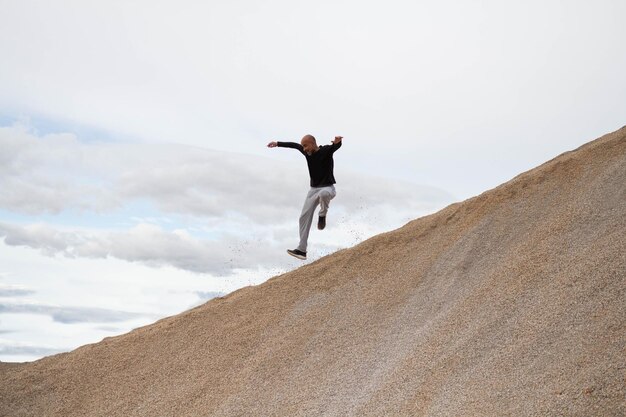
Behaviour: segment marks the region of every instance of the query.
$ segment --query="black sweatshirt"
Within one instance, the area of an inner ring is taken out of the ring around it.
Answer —
[[[310,155],[305,153],[301,144],[292,142],[277,142],[277,146],[296,149],[300,151],[306,158],[310,177],[310,186],[318,188],[332,185],[336,183],[333,173],[334,164],[333,157],[334,152],[341,147],[341,142],[330,145],[321,145],[318,150]]]

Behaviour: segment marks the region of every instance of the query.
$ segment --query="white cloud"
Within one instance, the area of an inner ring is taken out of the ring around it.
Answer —
[[[339,132],[356,143],[345,160],[362,171],[381,166],[385,176],[432,184],[467,198],[551,157],[623,125],[626,62],[621,42],[626,36],[626,30],[619,17],[626,14],[626,3],[614,1],[533,1],[521,3],[416,2],[392,1],[384,5],[351,1],[305,3],[281,0],[263,4],[253,1],[160,3],[148,2],[65,2],[61,4],[25,1],[4,3],[0,21],[0,114],[41,116],[66,123],[81,123],[149,141],[185,143],[218,149],[263,154],[257,146],[259,139],[296,139],[308,132],[327,138]]]
[[[114,150],[110,150],[105,146],[86,146],[80,143],[73,134],[50,134],[39,137],[23,126],[0,127],[0,146],[2,156],[0,160],[0,187],[3,191],[0,195],[0,207],[29,214],[50,213],[58,213],[69,207],[84,209],[100,210],[110,208],[117,204],[110,193],[102,193],[108,179],[107,173],[103,163],[109,158],[114,161],[119,158],[112,158]],[[108,166],[108,171],[115,167]]]
[[[223,237],[218,241],[201,240],[193,237],[184,230],[165,231],[156,225],[140,224],[127,231],[117,232],[87,231],[62,231],[43,224],[34,224],[23,226],[9,225],[0,223],[0,237],[4,238],[5,244],[12,246],[23,246],[40,250],[42,254],[49,256],[62,255],[67,257],[104,258],[111,257],[131,262],[137,262],[156,267],[168,265],[188,271],[225,276],[231,274],[234,269],[255,269],[262,266],[271,266],[275,264],[271,255],[275,250],[267,245],[257,245],[252,242],[235,237]]]
[[[71,224],[60,228],[44,221],[29,221],[29,216],[19,223],[0,222],[0,234],[8,245],[32,247],[49,256],[100,258],[110,257],[155,266],[167,265],[195,272],[228,275],[234,270],[284,265],[272,255],[280,248],[292,246],[296,240],[299,211],[309,184],[305,160],[299,153],[289,149],[267,150],[268,154],[289,157],[280,161],[264,157],[214,151],[181,145],[155,145],[122,143],[82,142],[73,134],[39,135],[26,127],[18,126],[0,128],[0,148],[8,150],[3,155],[0,188],[6,191],[0,195],[0,208],[27,216],[51,212],[59,217],[69,211],[103,214],[122,210],[140,202],[150,202],[156,215],[130,215],[124,227],[109,225],[79,229]],[[329,220],[336,229],[327,233],[330,239],[325,244],[335,248],[348,245],[341,229],[362,229],[365,237],[390,228],[438,208],[452,200],[445,191],[398,181],[392,181],[369,175],[360,175],[341,168],[341,153],[352,145],[348,141],[336,154],[338,197],[332,202]],[[136,222],[140,217],[148,217],[148,222]]]
[[[102,211],[110,210],[136,200],[148,199],[165,212],[204,217],[222,218],[229,214],[238,213],[253,221],[279,223],[300,207],[302,197],[308,187],[306,164],[301,155],[290,150],[267,150],[268,157],[221,152],[179,145],[155,145],[122,143],[80,142],[76,136],[69,134],[44,135],[40,136],[23,126],[0,127],[0,149],[7,150],[2,154],[0,186],[5,191],[0,196],[0,207],[14,211],[35,214],[45,212],[57,213],[66,209]],[[369,175],[358,175],[338,166],[337,173],[341,187],[348,192],[336,202],[353,212],[360,204],[372,205],[383,204],[409,206],[436,205],[451,198],[444,191],[403,182],[386,180]],[[268,156],[292,151],[292,160],[278,162]],[[262,149],[266,143],[258,143]]]

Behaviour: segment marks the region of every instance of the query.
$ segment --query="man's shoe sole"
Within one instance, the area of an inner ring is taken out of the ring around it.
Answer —
[[[326,225],[325,218],[324,216],[323,219],[325,220],[319,220],[317,226],[318,230],[324,230]],[[322,218],[322,217],[320,217],[320,219]]]
[[[297,254],[291,251],[292,250],[287,250],[287,253],[292,256],[301,260],[306,260],[306,256]]]

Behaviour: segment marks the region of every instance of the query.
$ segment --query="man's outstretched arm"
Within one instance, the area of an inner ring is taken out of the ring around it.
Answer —
[[[303,148],[301,144],[293,142],[287,142],[273,141],[266,145],[270,148],[279,147],[291,148],[296,149],[303,153]]]
[[[331,140],[331,152],[335,153],[334,152],[341,147],[343,137],[341,136],[335,136],[335,138],[332,142]]]

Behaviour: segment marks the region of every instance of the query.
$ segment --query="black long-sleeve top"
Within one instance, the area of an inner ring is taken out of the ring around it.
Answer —
[[[336,183],[333,172],[334,167],[333,154],[335,151],[341,147],[342,142],[334,143],[330,145],[323,145],[318,148],[319,149],[310,155],[306,154],[301,144],[293,142],[277,142],[277,146],[296,149],[300,151],[305,157],[307,162],[310,178],[310,187],[323,187],[335,184]]]

